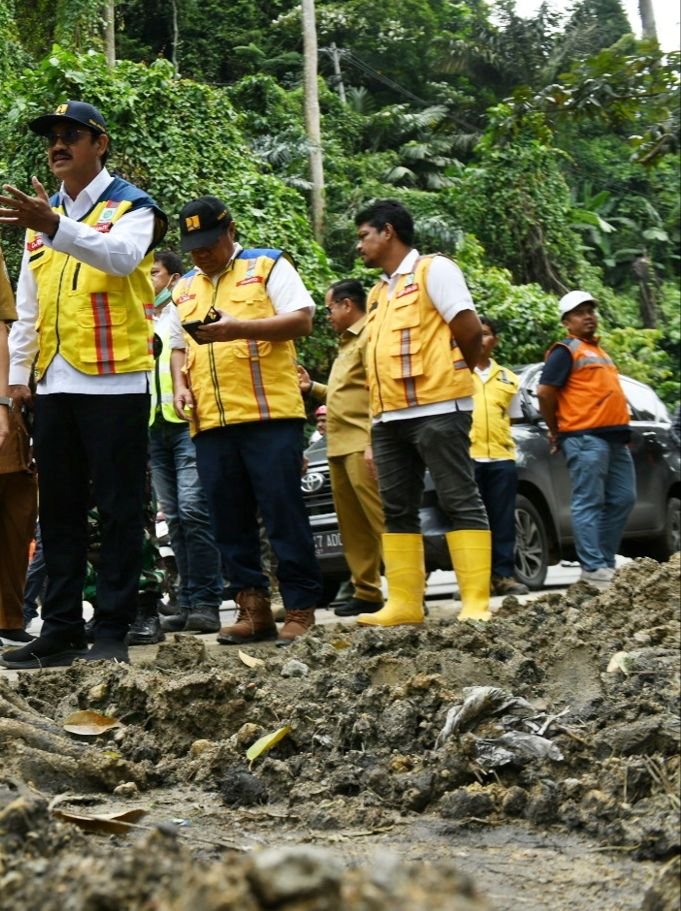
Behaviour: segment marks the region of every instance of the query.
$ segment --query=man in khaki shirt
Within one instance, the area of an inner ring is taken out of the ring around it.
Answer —
[[[374,472],[370,441],[369,401],[365,364],[367,338],[366,329],[366,296],[361,284],[355,280],[342,280],[332,285],[326,296],[326,308],[332,328],[339,334],[339,352],[333,364],[327,385],[313,382],[305,369],[299,366],[300,390],[326,402],[327,410],[327,451],[332,489],[346,559],[352,575],[355,596],[334,611],[338,616],[351,616],[379,610],[383,603],[380,574],[381,566],[381,537],[384,531],[383,511]]]

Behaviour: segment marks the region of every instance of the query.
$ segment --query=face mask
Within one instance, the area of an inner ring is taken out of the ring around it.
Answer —
[[[168,286],[164,287],[157,295],[155,299],[155,307],[158,308],[166,304],[171,298],[171,292]]]

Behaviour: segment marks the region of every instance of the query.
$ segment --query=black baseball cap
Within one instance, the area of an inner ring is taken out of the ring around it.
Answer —
[[[83,102],[70,100],[59,104],[54,112],[50,114],[43,115],[31,121],[28,125],[31,130],[40,135],[47,135],[53,126],[61,122],[68,121],[74,122],[87,127],[96,133],[108,135],[108,130],[101,112],[93,105]]]
[[[179,216],[179,222],[181,238],[181,248],[183,252],[189,252],[199,247],[212,246],[218,239],[232,220],[230,212],[224,203],[216,197],[207,195],[198,198],[186,204],[182,209]]]

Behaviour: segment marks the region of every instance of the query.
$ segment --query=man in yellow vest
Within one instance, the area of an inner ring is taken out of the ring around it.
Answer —
[[[198,471],[207,498],[214,534],[230,584],[235,589],[238,614],[235,624],[221,629],[217,641],[225,645],[277,638],[284,645],[305,633],[314,623],[314,610],[322,594],[321,578],[300,484],[303,455],[304,408],[298,385],[294,339],[310,334],[315,305],[288,257],[277,249],[245,249],[235,242],[235,224],[225,204],[214,196],[205,196],[186,204],[179,214],[182,251],[191,253],[196,268],[183,276],[174,289],[171,335],[174,399],[177,415],[188,421],[196,447]],[[261,565],[258,510],[277,560],[277,578],[287,617],[278,635],[271,609],[268,578]]]
[[[411,214],[398,202],[382,199],[357,214],[357,251],[367,266],[383,269],[383,274],[368,296],[368,334],[367,369],[372,419],[372,443],[387,531],[382,540],[389,599],[380,612],[358,616],[361,624],[385,626],[423,622],[425,581],[424,552],[419,515],[426,466],[430,471],[438,498],[450,524],[447,540],[463,603],[459,619],[489,619],[491,541],[486,514],[475,480],[469,451],[473,388],[472,373],[479,355],[483,332],[462,273],[452,261],[441,255],[423,256],[413,247],[414,229]]]
[[[628,445],[630,438],[630,417],[627,401],[620,384],[618,371],[611,358],[598,344],[596,303],[590,293],[583,290],[573,290],[559,300],[559,313],[568,335],[549,349],[537,390],[540,408],[548,427],[549,442],[554,453],[560,449],[564,454],[571,480],[571,514],[576,554],[582,569],[581,579],[600,589],[608,588],[614,574],[615,558],[622,534],[636,499],[636,480],[633,460]]]
[[[155,293],[154,330],[161,343],[161,349],[155,363],[149,437],[149,452],[153,486],[159,506],[164,513],[179,575],[178,614],[162,618],[161,625],[165,631],[185,631],[198,633],[217,632],[220,627],[219,612],[223,589],[220,556],[212,534],[206,499],[198,476],[195,447],[186,421],[178,417],[174,410],[171,368],[170,320],[173,309],[171,292],[184,271],[180,257],[174,252],[166,250],[155,252],[151,272]],[[154,618],[149,618],[150,632],[155,628]]]
[[[517,486],[516,449],[511,432],[511,419],[523,417],[516,396],[520,382],[514,372],[498,364],[491,356],[498,343],[496,324],[486,316],[480,316],[483,338],[482,348],[474,373],[474,407],[471,437],[471,456],[474,460],[476,481],[487,512],[492,538],[492,593],[497,596],[527,594],[528,587],[514,579],[515,523],[515,505]]]
[[[39,480],[41,530],[48,577],[41,634],[34,642],[2,655],[2,664],[16,669],[68,665],[76,658],[128,661],[125,637],[136,614],[144,527],[144,494],[149,406],[149,372],[152,368],[153,292],[150,276],[152,248],[164,237],[167,219],[148,195],[106,169],[110,134],[101,113],[91,104],[71,100],[58,105],[54,112],[34,119],[28,126],[45,139],[50,169],[62,186],[51,199],[35,176],[32,196],[6,184],[0,199],[0,223],[28,229],[17,291],[18,318],[10,337],[10,388],[15,404],[35,408],[34,438]],[[102,540],[93,646],[87,653],[82,613],[82,594],[85,572],[90,484],[100,516]],[[35,359],[36,396],[32,396],[28,384]]]

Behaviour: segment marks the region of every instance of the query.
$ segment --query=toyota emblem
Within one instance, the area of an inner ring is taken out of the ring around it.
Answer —
[[[318,472],[309,472],[301,479],[301,486],[303,493],[315,493],[322,489],[324,485],[324,475]]]

